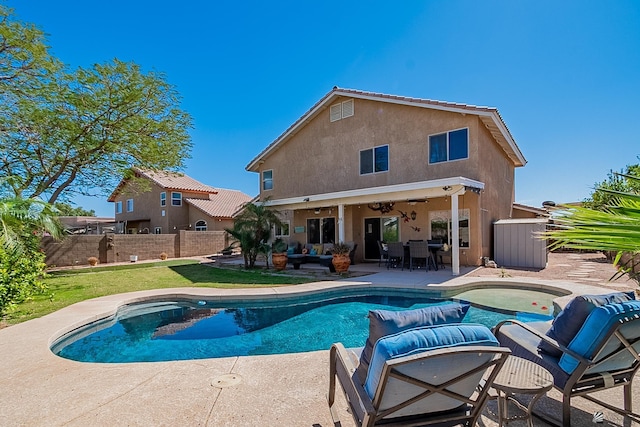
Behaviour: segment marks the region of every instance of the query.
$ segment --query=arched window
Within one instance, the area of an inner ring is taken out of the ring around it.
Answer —
[[[202,220],[200,220],[195,223],[195,231],[207,231],[207,225],[206,221]]]

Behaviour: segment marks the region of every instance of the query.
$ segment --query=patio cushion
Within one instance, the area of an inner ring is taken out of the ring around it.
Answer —
[[[569,343],[568,348],[587,359],[591,359],[595,356],[594,351],[600,346],[613,325],[622,319],[640,315],[640,301],[633,300],[620,303],[609,304],[598,307],[593,310],[578,333],[573,340]],[[559,364],[564,371],[570,374],[575,370],[579,362],[574,358],[564,353]],[[629,366],[634,359],[629,352]],[[640,335],[640,331],[636,331],[635,336]],[[618,369],[622,368],[627,366],[617,366]]]
[[[585,322],[590,313],[596,308],[607,304],[620,303],[635,299],[634,292],[629,292],[625,293],[619,292],[601,295],[581,295],[576,297],[568,303],[564,310],[562,310],[554,320],[552,325],[546,335],[552,338],[565,347],[571,342]],[[562,352],[544,341],[541,341],[539,348],[542,352],[558,357],[562,356]]]
[[[483,345],[499,347],[499,342],[486,326],[475,324],[449,324],[414,328],[383,337],[376,342],[371,360],[371,365],[364,384],[365,390],[372,400],[379,383],[385,361],[430,350],[455,346]]]
[[[368,312],[369,322],[369,334],[362,352],[359,365],[356,372],[359,377],[361,382],[364,382],[368,371],[374,345],[376,341],[384,336],[397,333],[401,331],[417,327],[428,326],[461,322],[469,309],[470,304],[455,303],[436,305],[418,309],[398,311],[380,310],[372,310]]]

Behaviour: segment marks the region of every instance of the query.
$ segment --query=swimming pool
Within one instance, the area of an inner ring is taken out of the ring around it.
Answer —
[[[421,292],[393,289],[378,289],[355,293],[335,291],[313,295],[274,299],[241,299],[225,301],[188,300],[156,301],[122,306],[114,316],[81,327],[57,339],[51,348],[54,353],[64,358],[86,362],[119,363],[199,359],[236,356],[293,353],[327,349],[335,342],[341,342],[348,347],[362,347],[368,334],[368,311],[375,309],[400,310],[425,307],[430,305],[450,303],[451,300],[434,299],[431,295]],[[483,324],[490,327],[507,318],[517,318],[525,321],[550,319],[553,295],[541,292],[512,290],[509,299],[516,310],[505,309],[503,302],[494,308],[474,301],[496,294],[495,290],[486,289],[482,292],[466,295],[472,304],[464,322]]]

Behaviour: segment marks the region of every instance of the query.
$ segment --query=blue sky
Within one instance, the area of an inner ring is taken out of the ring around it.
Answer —
[[[4,0],[24,22],[32,22],[46,32],[53,54],[71,66],[88,66],[115,58],[138,63],[146,70],[162,72],[184,97],[181,107],[194,117],[192,160],[187,160],[185,173],[211,186],[238,189],[253,196],[258,193],[258,176],[243,169],[258,153],[335,86],[398,95],[497,107],[529,164],[516,171],[516,202],[540,207],[542,201],[571,202],[587,198],[596,183],[605,179],[609,171],[640,162],[640,2],[632,0],[600,1],[473,1],[286,1],[260,2],[112,0],[108,2],[58,0]],[[75,202],[101,216],[113,216],[113,207],[103,198],[81,199]]]

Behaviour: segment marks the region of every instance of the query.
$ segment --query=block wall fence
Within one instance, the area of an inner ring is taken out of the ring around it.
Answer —
[[[101,235],[78,235],[68,236],[61,241],[56,241],[49,237],[43,238],[41,245],[46,255],[46,265],[51,266],[63,266],[88,265],[87,259],[93,256],[99,259],[100,264],[123,262],[130,262],[131,256],[137,256],[138,261],[145,260],[160,259],[160,254],[164,252],[171,258],[209,255],[219,253],[230,243],[227,233],[223,231],[186,231],[182,230],[177,234],[117,234],[109,233]]]

